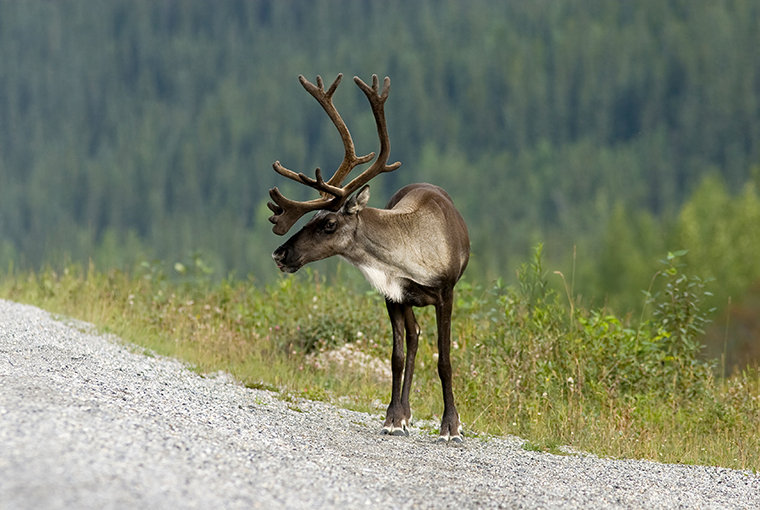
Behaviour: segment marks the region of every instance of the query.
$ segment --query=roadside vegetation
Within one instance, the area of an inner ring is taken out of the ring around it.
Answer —
[[[607,457],[638,458],[673,463],[714,465],[757,472],[760,468],[760,375],[756,369],[734,370],[729,377],[716,377],[726,371],[719,360],[704,359],[701,344],[709,310],[703,305],[710,283],[689,274],[681,262],[686,252],[669,253],[642,299],[643,312],[621,317],[604,308],[588,308],[573,294],[574,277],[545,270],[540,245],[529,262],[520,268],[517,285],[505,286],[500,279],[485,288],[468,281],[460,282],[456,296],[452,353],[455,393],[468,440],[510,434],[525,438],[528,449],[562,454],[561,445]],[[227,371],[247,386],[274,390],[287,399],[321,399],[382,415],[389,398],[390,329],[382,298],[341,269],[329,280],[315,271],[281,278],[265,287],[251,279],[211,282],[207,265],[196,254],[188,264],[141,263],[132,273],[73,265],[61,271],[8,272],[0,283],[0,296],[92,322],[104,332],[113,333],[156,354],[182,358],[200,373]],[[412,397],[415,424],[435,435],[442,406],[436,366],[435,322],[430,309],[418,313],[422,332]]]

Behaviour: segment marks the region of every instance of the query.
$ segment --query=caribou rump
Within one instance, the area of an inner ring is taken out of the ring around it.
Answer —
[[[370,196],[368,182],[379,174],[396,170],[401,163],[386,164],[391,151],[384,110],[390,87],[390,79],[386,76],[381,92],[378,77],[374,75],[371,87],[355,76],[354,81],[368,99],[376,122],[380,145],[378,157],[367,169],[343,187],[343,181],[356,166],[370,162],[375,156],[374,152],[357,158],[351,136],[331,99],[343,77],[339,75],[326,91],[320,76],[314,85],[299,75],[300,83],[322,106],[336,127],[343,141],[345,152],[343,161],[331,178],[325,182],[318,167],[314,178],[286,169],[278,161],[272,166],[277,173],[317,190],[321,197],[304,203],[288,199],[275,187],[270,190],[273,231],[282,236],[307,212],[318,211],[304,227],[273,252],[273,260],[282,272],[293,273],[308,263],[336,255],[340,256],[359,269],[365,277],[385,298],[393,332],[392,373],[392,394],[382,431],[386,434],[408,435],[411,416],[409,399],[420,330],[412,307],[435,306],[438,334],[438,370],[442,386],[444,405],[439,441],[462,442],[461,425],[454,401],[450,356],[453,289],[467,266],[470,250],[467,227],[448,194],[440,187],[424,183],[408,185],[394,194],[384,210],[366,206]]]

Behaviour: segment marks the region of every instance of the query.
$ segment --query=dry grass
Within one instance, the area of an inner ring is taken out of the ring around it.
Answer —
[[[710,363],[698,358],[698,320],[697,293],[687,303],[651,304],[661,315],[634,325],[598,311],[566,306],[546,288],[538,257],[524,272],[518,289],[498,285],[486,290],[464,283],[459,287],[455,309],[453,357],[455,392],[466,433],[514,434],[529,439],[528,448],[556,452],[561,444],[602,456],[651,459],[671,463],[707,464],[756,471],[760,468],[760,379],[755,371],[739,373],[726,380],[715,380]],[[339,281],[329,285],[315,273],[281,279],[277,284],[263,288],[250,281],[209,284],[201,273],[184,282],[169,282],[160,266],[145,264],[133,275],[72,267],[60,273],[52,271],[9,275],[0,282],[0,296],[91,322],[155,353],[184,359],[200,372],[226,371],[249,386],[276,389],[286,394],[329,400],[376,413],[378,401],[388,403],[390,388],[385,370],[390,353],[390,330],[382,300]],[[428,309],[418,314],[422,330],[412,401],[415,419],[437,420],[442,407],[436,363],[434,318]],[[671,328],[675,324],[689,334],[681,335]]]

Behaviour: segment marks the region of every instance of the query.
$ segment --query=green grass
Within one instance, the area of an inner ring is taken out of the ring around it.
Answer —
[[[562,454],[561,445],[607,457],[640,458],[672,463],[713,465],[755,471],[760,470],[760,375],[750,368],[724,380],[714,378],[715,362],[700,358],[700,343],[706,312],[700,308],[706,283],[683,273],[678,253],[670,255],[646,297],[648,313],[637,319],[620,318],[603,309],[585,309],[570,292],[562,296],[549,289],[539,247],[532,262],[521,269],[518,286],[506,287],[499,282],[486,289],[465,281],[458,286],[455,307],[452,358],[456,398],[466,434],[516,435],[526,439],[526,449]],[[390,328],[382,298],[340,278],[329,284],[315,272],[280,279],[275,285],[261,286],[252,281],[226,281],[210,285],[203,270],[187,273],[184,281],[169,281],[160,264],[144,264],[134,274],[70,267],[62,272],[14,273],[0,281],[0,296],[87,321],[155,353],[183,359],[201,373],[225,370],[250,387],[275,390],[295,405],[300,397],[336,402],[354,409],[380,413],[389,400],[390,383],[362,365],[366,355],[386,361],[390,356]],[[421,309],[418,317],[422,330],[412,395],[413,418],[438,421],[442,408],[435,349],[435,321],[430,309]],[[318,355],[349,343],[364,357],[351,364],[313,362]]]

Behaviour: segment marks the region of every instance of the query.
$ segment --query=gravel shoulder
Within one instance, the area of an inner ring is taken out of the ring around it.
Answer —
[[[413,428],[411,437],[380,436],[381,416],[355,412],[318,402],[286,403],[269,392],[244,388],[225,376],[201,377],[176,361],[142,355],[115,339],[94,334],[86,323],[56,321],[50,314],[34,307],[0,300],[0,509],[117,508],[386,508],[760,508],[760,476],[744,472],[712,467],[668,465],[642,461],[600,459],[589,455],[560,456],[523,450],[518,438],[466,439],[464,445],[436,445],[434,437]]]

